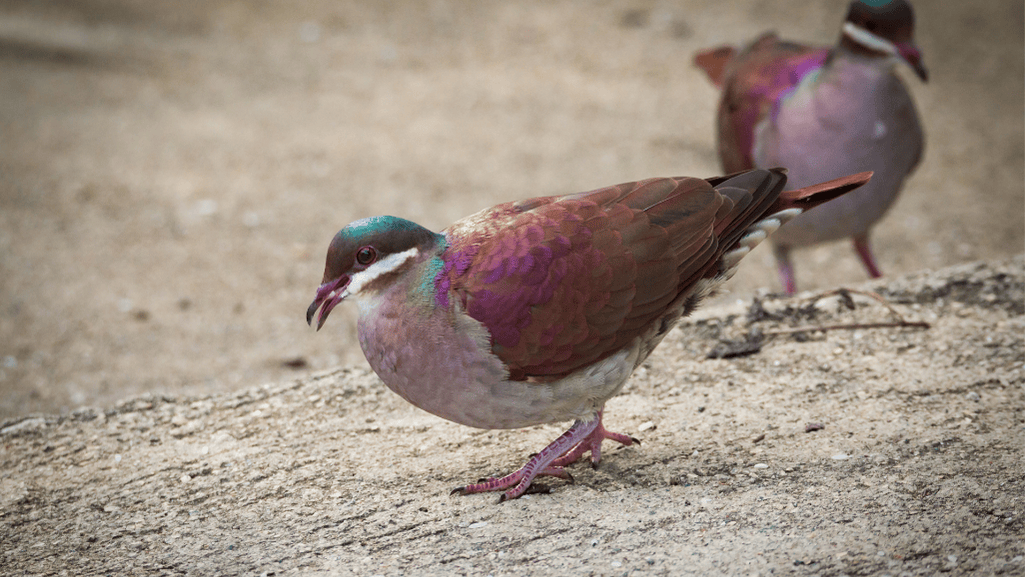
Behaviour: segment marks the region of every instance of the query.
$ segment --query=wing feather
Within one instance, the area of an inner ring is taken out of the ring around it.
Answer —
[[[822,66],[829,54],[829,49],[812,47],[780,40],[776,34],[768,32],[737,53],[732,53],[724,72],[720,73],[722,92],[718,114],[718,147],[725,171],[732,172],[754,168],[753,151],[756,127],[760,120],[775,113],[779,99],[797,85],[806,74]]]
[[[544,197],[500,205],[467,218],[444,231],[449,246],[444,255],[445,267],[436,279],[436,286],[448,288],[443,302],[458,301],[465,312],[490,330],[492,351],[509,367],[511,378],[543,380],[562,377],[626,347],[665,317],[678,318],[678,310],[699,279],[719,274],[718,261],[726,246],[722,240],[742,233],[758,211],[776,201],[786,176],[780,171],[761,171],[716,181],[719,191],[707,180],[691,178],[650,179],[573,195]]]

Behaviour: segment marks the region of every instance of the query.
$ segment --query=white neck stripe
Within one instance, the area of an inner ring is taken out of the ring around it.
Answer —
[[[414,247],[405,251],[391,254],[364,270],[351,275],[351,279],[345,290],[348,295],[356,295],[368,284],[380,277],[396,270],[406,262],[416,257],[419,253],[418,248]]]
[[[845,22],[842,29],[844,35],[851,40],[860,45],[866,48],[896,56],[900,55],[899,51],[893,43],[862,28],[850,22]]]

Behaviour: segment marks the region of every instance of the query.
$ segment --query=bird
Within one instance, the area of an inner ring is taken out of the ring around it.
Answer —
[[[574,420],[569,429],[513,473],[456,488],[461,495],[503,490],[500,501],[524,495],[538,474],[572,480],[565,467],[589,452],[593,467],[600,461],[603,439],[630,446],[639,442],[628,435],[607,431],[601,423],[605,402],[620,392],[633,370],[643,362],[671,328],[732,275],[743,256],[786,221],[812,207],[863,186],[872,174],[862,173],[784,193],[785,169],[756,170],[714,178],[653,178],[575,194],[539,197],[500,204],[461,219],[439,233],[397,216],[377,216],[357,220],[342,228],[330,242],[322,281],[307,311],[306,322],[320,330],[336,305],[349,299],[358,305],[357,339],[370,365],[387,387],[415,406],[448,420],[479,429],[510,429]]]
[[[914,101],[895,69],[900,61],[909,65],[924,83],[929,77],[914,39],[915,16],[908,0],[856,0],[851,2],[835,47],[813,47],[784,40],[769,31],[741,50],[726,45],[696,53],[694,61],[721,91],[717,115],[717,149],[724,172],[786,165],[791,186],[796,188],[858,171],[874,171],[872,182],[835,203],[829,203],[790,222],[775,235],[772,242],[782,284],[786,294],[795,294],[796,284],[790,254],[792,249],[850,237],[870,277],[882,276],[869,242],[870,230],[893,205],[906,179],[915,170],[924,152],[924,133]]]

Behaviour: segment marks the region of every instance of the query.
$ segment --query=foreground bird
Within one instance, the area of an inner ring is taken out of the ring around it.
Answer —
[[[855,189],[870,180],[868,172],[783,194],[787,175],[779,168],[704,180],[695,178],[657,178],[566,196],[542,197],[498,205],[461,220],[439,234],[399,217],[385,216],[357,220],[339,231],[329,246],[323,280],[306,315],[320,329],[336,305],[350,297],[359,304],[358,338],[370,365],[388,387],[413,404],[442,418],[481,429],[506,429],[576,419],[570,429],[514,473],[457,489],[461,494],[504,490],[503,500],[523,495],[537,474],[569,478],[563,467],[590,451],[592,463],[598,464],[603,439],[633,445],[632,437],[606,431],[602,425],[603,404],[619,392],[633,371],[651,352],[675,323],[732,275],[740,259],[782,223],[812,207]]]
[[[790,254],[791,248],[850,237],[871,278],[882,276],[869,245],[869,231],[894,202],[904,182],[917,165],[923,151],[923,133],[912,98],[894,69],[898,60],[908,63],[923,81],[928,80],[919,50],[913,42],[914,14],[907,0],[864,0],[851,2],[837,45],[831,48],[815,48],[784,41],[769,32],[739,52],[728,45],[696,54],[695,61],[722,90],[718,113],[718,150],[725,173],[760,167],[787,166],[790,185],[796,188],[854,172],[869,170],[875,172],[871,183],[852,194],[795,219],[772,237],[781,280],[787,293],[793,294],[796,289]]]

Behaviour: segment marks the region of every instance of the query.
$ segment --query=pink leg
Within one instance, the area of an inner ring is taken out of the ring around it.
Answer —
[[[453,492],[461,495],[509,489],[501,496],[500,501],[517,498],[525,493],[536,476],[545,475],[571,480],[573,479],[562,467],[575,461],[590,449],[592,456],[592,462],[595,466],[600,460],[600,446],[603,439],[611,439],[629,445],[640,442],[628,436],[607,431],[601,422],[603,412],[599,411],[595,418],[589,421],[578,420],[562,435],[530,459],[523,467],[507,476],[499,478],[491,478],[483,482],[457,488]]]
[[[876,263],[870,247],[867,234],[853,237],[853,242],[855,249],[863,262],[871,278],[880,278],[882,275]]]
[[[782,245],[774,245],[773,248],[777,262],[779,275],[785,294],[792,295],[796,293],[796,284],[793,269],[790,258],[790,248]]]
[[[635,444],[639,445],[641,441],[627,435],[611,432],[604,428],[602,421],[602,412],[598,413],[598,425],[587,437],[579,442],[572,450],[551,463],[551,467],[564,467],[577,461],[586,452],[590,451],[592,467],[596,468],[601,459],[601,444],[606,439],[615,441],[625,446],[629,446]]]

